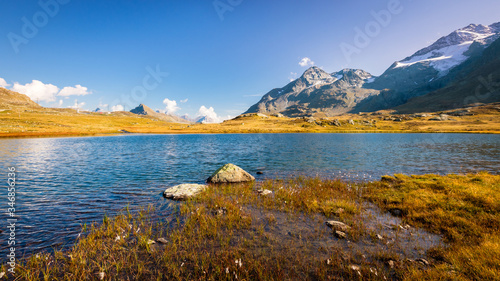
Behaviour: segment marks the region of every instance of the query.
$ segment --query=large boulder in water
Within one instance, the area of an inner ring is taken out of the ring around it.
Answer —
[[[207,183],[231,183],[246,182],[256,180],[253,176],[239,167],[233,164],[226,164],[213,173],[212,176],[207,179]]]
[[[180,184],[182,185],[177,185],[169,188],[164,191],[164,197],[175,200],[185,200],[196,195],[197,194],[207,188],[207,185],[193,184]]]

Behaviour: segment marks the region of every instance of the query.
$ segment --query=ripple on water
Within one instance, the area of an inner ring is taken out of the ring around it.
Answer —
[[[398,173],[411,174],[465,172],[484,170],[497,174],[500,169],[500,140],[494,135],[450,134],[254,134],[250,135],[231,134],[227,135],[134,135],[107,137],[21,139],[0,139],[0,146],[0,177],[5,180],[7,176],[6,167],[16,166],[17,172],[16,216],[19,220],[16,234],[18,250],[28,255],[41,249],[49,250],[56,244],[66,248],[74,242],[83,224],[102,221],[104,215],[115,215],[129,205],[132,212],[151,203],[159,206],[165,216],[171,212],[160,193],[168,186],[186,182],[201,183],[215,170],[225,163],[234,163],[255,175],[257,171],[263,171],[264,175],[256,175],[257,179],[284,178],[301,175],[317,175],[323,177],[362,181],[379,179],[381,175]],[[3,258],[7,252],[7,245],[0,242],[0,254]],[[0,236],[0,241],[6,241],[5,230]]]

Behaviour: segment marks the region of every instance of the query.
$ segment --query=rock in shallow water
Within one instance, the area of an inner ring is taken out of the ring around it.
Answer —
[[[335,230],[338,230],[344,232],[348,231],[350,228],[349,226],[344,223],[337,221],[333,221],[333,220],[331,221],[327,221],[326,224],[328,226]]]
[[[246,182],[256,180],[253,176],[239,167],[233,164],[226,164],[220,168],[210,177],[207,180],[208,183],[231,183]]]
[[[169,188],[164,191],[164,197],[169,199],[178,200],[185,200],[189,198],[194,196],[205,189],[208,185],[190,184],[180,184],[182,185],[177,185]]]

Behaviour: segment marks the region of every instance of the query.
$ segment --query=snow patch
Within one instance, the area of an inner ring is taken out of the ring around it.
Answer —
[[[371,83],[375,81],[375,77],[371,77],[367,79],[366,78],[365,83]]]
[[[410,58],[409,60],[397,62],[395,68],[407,67],[415,64],[420,63],[429,62],[429,65],[433,67],[440,72],[447,71],[453,67],[458,65],[465,61],[468,57],[464,55],[474,41],[469,41],[458,45],[454,45],[442,48],[428,53],[420,56],[415,56]]]

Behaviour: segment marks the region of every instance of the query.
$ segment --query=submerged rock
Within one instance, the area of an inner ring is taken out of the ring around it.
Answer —
[[[239,167],[233,164],[226,164],[220,168],[210,177],[207,180],[208,183],[231,183],[246,182],[256,180],[253,176]]]
[[[182,185],[177,185],[169,188],[164,191],[164,197],[169,199],[178,200],[185,200],[189,198],[194,196],[205,189],[208,185],[190,184],[180,184]]]

